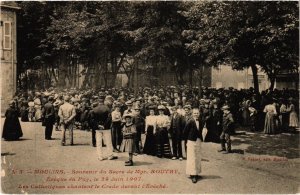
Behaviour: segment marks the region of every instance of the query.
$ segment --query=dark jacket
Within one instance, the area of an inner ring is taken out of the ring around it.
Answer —
[[[99,105],[95,107],[90,111],[89,115],[91,128],[95,130],[98,129],[98,125],[103,125],[105,130],[109,130],[111,126],[111,115],[109,107],[103,104],[99,104]]]
[[[171,123],[169,131],[172,137],[182,137],[184,126],[185,128],[185,120],[183,116],[177,113],[174,119],[174,114],[171,115]]]
[[[200,119],[202,118],[200,115],[199,120],[199,129],[197,128],[195,120],[193,118],[189,120],[186,124],[185,128],[184,129],[184,138],[191,141],[196,141],[198,137],[203,142],[202,131],[204,124],[203,120]]]
[[[231,113],[225,114],[224,112],[223,117],[223,132],[226,133],[231,133],[233,129],[234,121],[233,117]]]
[[[42,114],[44,119],[44,123],[45,125],[48,124],[46,125],[54,124],[55,120],[55,113],[53,104],[50,102],[48,102],[44,105],[43,110],[43,114]]]

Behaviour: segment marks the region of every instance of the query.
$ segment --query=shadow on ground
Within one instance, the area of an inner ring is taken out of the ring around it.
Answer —
[[[235,149],[235,153],[239,153],[243,151],[247,153],[261,155],[269,155],[274,156],[285,157],[289,159],[298,158],[300,157],[299,142],[299,133],[284,133],[273,135],[267,135],[261,132],[250,133],[246,132],[240,132],[233,136],[232,144],[234,148],[239,148],[239,145],[244,144],[250,145],[244,150]]]
[[[5,153],[1,153],[1,156],[12,156],[16,154],[17,153],[3,152]]]

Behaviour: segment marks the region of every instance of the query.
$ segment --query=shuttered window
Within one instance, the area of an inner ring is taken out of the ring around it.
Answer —
[[[4,38],[3,49],[10,50],[11,48],[11,22],[4,22]]]

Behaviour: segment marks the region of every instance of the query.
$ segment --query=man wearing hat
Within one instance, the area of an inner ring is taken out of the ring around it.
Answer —
[[[187,153],[186,170],[186,174],[191,176],[192,182],[195,183],[200,179],[201,167],[201,142],[203,142],[202,132],[204,125],[203,117],[201,115],[200,117],[200,112],[198,108],[194,108],[192,111],[192,117],[187,123],[184,129],[183,134],[184,136],[187,140]]]
[[[234,121],[233,117],[229,109],[229,106],[226,105],[222,107],[223,113],[224,113],[223,116],[222,132],[220,137],[221,141],[221,150],[219,150],[219,152],[230,153],[231,151],[231,145],[230,132],[231,132],[233,127]],[[225,147],[225,143],[227,143],[227,148]]]
[[[46,140],[50,140],[52,139],[51,137],[52,135],[53,125],[55,121],[55,113],[53,104],[53,100],[54,100],[53,96],[49,96],[48,98],[48,102],[44,105],[43,112],[44,119],[45,131],[45,138]]]
[[[181,142],[183,139],[182,131],[183,131],[185,123],[184,118],[181,114],[177,113],[177,106],[174,106],[170,109],[172,109],[171,122],[170,130],[169,130],[171,135],[172,141],[173,155],[172,160],[177,160],[175,159],[179,158],[179,160],[183,160],[182,151],[182,146]]]
[[[93,121],[92,132],[92,141],[94,146],[97,146],[98,159],[101,160],[106,160],[106,159],[110,160],[117,159],[117,157],[113,155],[113,149],[111,133],[110,127],[111,125],[111,121],[109,116],[110,114],[110,110],[108,106],[104,104],[104,98],[99,98],[99,104],[94,108],[93,109],[90,116],[92,121]],[[106,148],[103,148],[102,141],[106,144]]]
[[[135,112],[134,119],[133,117],[133,122],[136,128],[135,143],[135,153],[141,154],[140,149],[142,147],[141,138],[141,134],[144,133],[145,125],[145,120],[143,116],[141,114],[141,109],[138,104],[134,108]]]
[[[133,102],[131,100],[127,100],[129,101],[125,102],[125,104],[127,107],[128,108],[124,111],[123,115],[130,114],[134,114],[134,111],[132,107],[133,107]]]
[[[184,111],[182,115],[184,116],[185,125],[190,119],[192,119],[191,105],[187,105],[189,104],[186,105],[183,107]],[[184,140],[185,150],[186,152],[186,146],[187,140]]]
[[[59,109],[58,114],[60,118],[60,121],[62,129],[62,140],[61,145],[64,146],[66,141],[65,134],[65,133],[67,129],[70,133],[70,145],[73,145],[73,133],[74,119],[76,115],[76,111],[74,106],[71,104],[70,103],[70,98],[68,95],[64,97],[64,104],[61,105]]]
[[[112,125],[111,129],[112,133],[112,142],[113,148],[115,152],[119,152],[120,145],[122,140],[121,130],[122,116],[120,110],[120,106],[121,106],[119,102],[114,102],[114,110],[111,114],[112,118]]]

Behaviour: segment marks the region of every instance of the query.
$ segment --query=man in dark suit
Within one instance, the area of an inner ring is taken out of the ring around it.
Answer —
[[[53,103],[54,98],[51,96],[49,96],[48,101],[44,106],[43,111],[44,120],[45,130],[45,139],[47,140],[51,140],[52,133],[53,127],[55,120],[55,115]]]
[[[111,160],[118,159],[116,158],[118,157],[113,155],[113,149],[110,126],[111,128],[111,113],[109,107],[104,104],[104,100],[103,98],[99,98],[99,104],[95,107],[93,109],[90,116],[93,123],[92,132],[92,136],[93,146],[95,141],[96,141],[97,150],[98,156],[98,160],[102,161],[103,160]],[[104,149],[102,143],[102,139],[106,145],[106,149]]]
[[[183,160],[182,151],[182,146],[181,142],[183,139],[183,131],[185,123],[184,118],[182,115],[177,112],[177,106],[175,106],[171,108],[173,112],[171,116],[171,121],[170,132],[172,141],[173,155],[172,160],[177,160],[175,159]]]
[[[202,131],[204,124],[198,108],[194,108],[192,111],[192,118],[187,122],[185,127],[184,130],[184,136],[187,140],[187,159],[186,170],[186,174],[190,175],[193,183],[195,183],[200,179],[201,165],[201,142],[203,142],[202,133]]]

